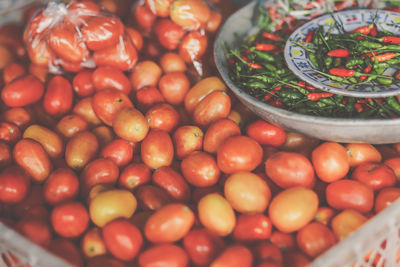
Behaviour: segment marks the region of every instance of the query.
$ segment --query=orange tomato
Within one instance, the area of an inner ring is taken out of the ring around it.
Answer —
[[[187,67],[185,62],[179,54],[172,52],[167,52],[161,56],[160,61],[159,59],[160,66],[165,73],[175,72],[182,73],[186,71]]]
[[[378,213],[387,207],[396,200],[400,197],[400,188],[394,187],[390,187],[380,190],[378,193],[375,200],[375,213]]]
[[[336,238],[340,241],[347,237],[349,235],[356,230],[363,224],[367,221],[367,218],[360,213],[360,212],[350,209],[346,209],[337,215],[332,219],[331,226],[332,230],[336,236]]]
[[[207,35],[203,34],[198,31],[192,31],[185,35],[185,36],[182,40],[179,45],[179,55],[183,58],[185,62],[192,62],[198,60],[205,54],[208,44],[208,39]]]
[[[231,107],[231,100],[229,96],[225,92],[221,91],[215,91],[206,96],[203,100],[201,100],[195,108],[193,112],[193,120],[197,125],[201,127],[205,127],[217,120],[228,117]]]
[[[335,212],[332,208],[325,206],[319,207],[314,219],[317,222],[319,222],[325,225],[328,225],[335,214]]]
[[[57,205],[66,202],[74,200],[77,196],[79,192],[79,180],[76,174],[71,170],[67,168],[59,168],[52,172],[49,177],[46,181],[43,187],[43,194],[45,199],[48,204],[53,205]]]
[[[243,214],[238,216],[236,224],[232,234],[233,239],[239,241],[250,241],[265,240],[269,238],[271,234],[272,230],[272,224],[270,219],[266,216],[262,214]]]
[[[71,115],[67,115],[60,119],[56,125],[56,129],[59,134],[66,139],[70,139],[78,133],[84,132],[84,131],[88,130],[89,127],[87,122],[85,119],[78,115],[73,114]]]
[[[208,127],[204,137],[204,143],[203,147],[204,151],[211,153],[216,153],[220,145],[228,138],[232,136],[240,135],[241,133],[239,126],[230,119],[219,119],[209,125],[211,126]]]
[[[85,256],[85,257],[90,258],[92,258],[96,256],[103,255],[107,253],[107,249],[104,243],[103,237],[102,237],[100,228],[95,227],[90,229],[84,233],[80,243],[81,243],[81,250]]]
[[[348,158],[349,156],[350,167],[354,167],[366,162],[379,162],[383,159],[380,153],[373,145],[365,143],[351,143],[344,146],[347,150]]]
[[[189,259],[187,254],[184,249],[179,246],[172,244],[166,243],[168,244],[159,244],[153,245],[149,247],[140,254],[138,260],[140,267],[148,267],[160,265],[179,267],[186,267],[189,263]]]
[[[199,151],[194,151],[188,155],[182,160],[181,165],[181,170],[183,175],[189,183],[197,187],[203,187],[215,185],[218,181],[220,175],[220,171],[217,165],[217,163],[214,157],[205,152]]]
[[[82,203],[78,202],[70,202],[55,206],[51,213],[51,223],[54,230],[57,234],[63,237],[68,238],[74,238],[79,236],[85,232],[89,224],[89,217],[88,212],[86,208]]]
[[[127,165],[133,158],[133,156],[134,144],[129,143],[126,141],[122,139],[114,139],[101,149],[100,155],[105,158],[111,159],[118,167],[121,167]]]
[[[82,118],[91,126],[96,126],[101,124],[101,121],[94,112],[92,102],[93,102],[92,97],[85,97],[77,102],[74,107],[73,110],[73,114],[78,115]]]
[[[186,74],[182,72],[168,72],[161,77],[158,85],[162,94],[168,103],[174,105],[178,105],[183,103],[185,97],[190,88],[190,82]]]
[[[29,105],[34,103],[40,100],[44,93],[44,87],[42,82],[34,76],[30,74],[23,76],[18,78],[9,83],[2,89],[1,94],[1,98],[4,103],[5,104],[10,107],[20,107]]]
[[[140,142],[146,137],[149,130],[149,126],[148,122],[142,113],[138,110],[132,107],[127,107],[120,110],[116,115],[112,123],[113,129],[116,135],[125,140],[132,142]]]
[[[130,78],[131,83],[132,87],[136,91],[145,87],[149,87],[149,86],[153,87],[157,86],[159,80],[162,74],[162,70],[159,66],[158,64],[153,61],[146,60],[138,63],[131,73]]]
[[[174,155],[174,150],[172,141],[170,136],[167,132],[160,130],[152,129],[147,135],[144,139],[141,144],[141,157],[143,162],[152,169],[156,169],[163,166],[167,166],[171,165]]]
[[[186,33],[187,32],[178,25],[169,19],[161,19],[156,22],[154,29],[154,31],[157,37],[159,42],[162,46],[168,50],[173,50],[177,49],[182,39]]]
[[[242,245],[232,245],[224,250],[216,259],[211,262],[210,267],[229,267],[227,266],[234,267],[251,267],[253,263],[253,257],[251,252],[246,246]]]
[[[151,178],[151,173],[150,168],[146,165],[142,163],[132,163],[128,165],[121,171],[121,172],[120,176],[118,180],[118,185],[124,188],[132,190],[143,184],[149,183]]]
[[[22,200],[26,198],[30,189],[30,177],[22,170],[24,169],[14,166],[8,166],[3,169],[0,173],[0,202],[5,203],[12,204],[21,202]]]
[[[61,138],[58,134],[47,128],[36,124],[32,124],[23,132],[23,138],[27,138],[32,139],[36,141],[41,144],[44,149],[50,157],[55,158],[59,157],[64,154],[64,144]]]
[[[180,160],[194,151],[201,150],[203,142],[203,131],[199,127],[190,125],[185,125],[179,127],[174,133],[172,138],[173,138],[176,156]]]
[[[128,95],[129,95],[132,89],[131,86],[130,81],[126,75],[119,69],[114,67],[108,66],[103,67],[98,67],[92,74],[92,82],[94,87],[96,91],[107,89],[115,89],[120,91]]]
[[[83,169],[86,165],[88,163],[94,158],[98,151],[99,147],[99,143],[96,136],[92,133],[88,131],[84,131],[74,135],[68,142],[66,145],[65,154],[65,160],[68,166],[73,169],[78,170]]]
[[[187,30],[191,31],[193,30],[197,30],[205,26],[209,19],[211,15],[211,11],[208,5],[205,1],[201,0],[179,0],[173,2],[170,9],[169,14],[172,20],[180,26]]]
[[[256,140],[259,144],[264,145],[270,145],[276,147],[280,147],[285,143],[286,139],[286,132],[281,128],[277,126],[268,123],[262,120],[257,120],[247,126],[246,132],[248,136]]]
[[[178,125],[180,120],[179,114],[173,106],[169,104],[163,103],[161,104],[157,104],[152,107],[147,111],[145,116],[150,128],[162,130],[166,132],[170,132],[175,129]]]
[[[172,0],[145,0],[145,3],[147,7],[151,10],[153,14],[159,17],[168,17],[169,13],[170,6],[172,2]]]
[[[165,190],[174,199],[178,201],[184,202],[188,202],[190,198],[190,189],[186,181],[179,173],[175,171],[171,168],[166,166],[162,166],[155,171],[152,176],[152,180],[153,184],[157,185]]]

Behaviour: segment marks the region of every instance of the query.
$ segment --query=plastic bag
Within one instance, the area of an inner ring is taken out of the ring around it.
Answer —
[[[31,19],[26,28],[24,34],[24,40],[27,46],[28,53],[31,60],[34,64],[41,66],[48,66],[50,73],[59,73],[64,70],[67,71],[76,72],[84,68],[94,68],[97,66],[112,66],[124,71],[132,69],[136,63],[138,58],[137,52],[131,38],[126,34],[124,24],[116,17],[104,11],[93,1],[72,1],[68,3],[61,3],[51,2],[44,7]]]

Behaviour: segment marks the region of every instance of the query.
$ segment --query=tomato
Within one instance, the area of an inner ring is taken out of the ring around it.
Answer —
[[[5,143],[11,144],[9,145],[16,143],[20,138],[21,140],[21,132],[20,130],[15,124],[7,122],[0,122],[0,141],[7,142]]]
[[[131,163],[124,168],[121,173],[118,181],[118,185],[124,188],[132,190],[133,189],[143,184],[149,183],[151,178],[151,173],[150,168],[146,165],[142,163]]]
[[[118,167],[121,167],[126,165],[132,160],[133,156],[133,154],[134,144],[129,143],[126,141],[122,139],[115,139],[102,148],[100,155],[105,158],[111,159]]]
[[[164,103],[165,99],[159,90],[155,87],[144,87],[146,88],[141,89],[136,92],[136,103],[138,107],[141,111],[146,111],[154,105],[158,103]]]
[[[291,187],[293,188],[286,189],[275,196],[272,200],[269,207],[269,216],[274,226],[279,230],[286,233],[290,233],[299,230],[310,222],[314,218],[318,208],[318,198],[316,193],[308,188],[300,187]]]
[[[18,78],[9,83],[2,89],[1,94],[1,99],[7,106],[12,107],[17,107],[26,106],[34,103],[38,101],[42,98],[44,91],[44,87],[42,82],[34,76],[30,74]]]
[[[270,237],[272,230],[272,224],[270,219],[266,216],[262,214],[257,214],[251,215],[243,214],[238,216],[236,224],[232,234],[233,238],[238,241],[247,241],[266,240]]]
[[[309,266],[311,262],[306,255],[301,252],[297,250],[287,250],[289,251],[285,251],[283,255],[283,266],[300,267],[305,267]]]
[[[210,267],[251,267],[253,262],[253,257],[251,252],[248,248],[243,245],[232,245],[224,250],[216,259],[211,262]]]
[[[167,132],[160,130],[152,129],[147,135],[141,144],[141,157],[143,162],[152,169],[156,169],[163,166],[167,166],[171,165],[173,158],[174,154],[174,150],[172,141],[170,136]]]
[[[59,61],[58,61],[63,70],[69,72],[78,72],[84,69],[84,67],[82,63],[68,61],[66,60],[59,59]]]
[[[159,60],[160,65],[162,69],[165,73],[175,72],[182,73],[186,71],[187,67],[185,62],[179,54],[172,52],[168,52],[164,54],[163,54]]]
[[[198,30],[206,25],[207,21],[210,19],[211,13],[210,9],[208,5],[205,1],[201,0],[180,0],[178,1],[174,1],[171,6],[169,14],[172,20],[180,26],[190,31],[193,30]]]
[[[45,198],[47,203],[51,205],[56,205],[74,200],[77,196],[79,192],[79,180],[76,174],[71,170],[67,168],[59,168],[52,172],[49,177],[46,181],[43,187],[43,194]]]
[[[349,161],[346,149],[338,143],[334,142],[325,142],[320,145],[313,150],[312,155],[312,162],[316,173],[319,178],[323,181],[328,182],[332,182],[340,179],[344,177],[348,172],[350,168],[350,161]]]
[[[78,101],[75,105],[73,109],[73,114],[78,115],[82,118],[91,126],[96,126],[101,124],[101,121],[94,112],[92,102],[93,102],[92,97],[87,97]]]
[[[321,254],[325,251],[331,247],[336,244],[336,238],[334,234],[328,227],[321,223],[317,222],[314,222],[307,225],[298,231],[297,236],[297,244],[302,251],[310,257],[314,258]]]
[[[25,129],[28,125],[33,124],[34,120],[34,118],[33,114],[24,108],[20,107],[16,107],[18,108],[12,108],[8,109],[1,113],[1,117],[4,121],[12,123],[16,125],[20,129]]]
[[[43,67],[47,67],[52,64],[53,59],[54,61],[55,55],[53,51],[52,51],[50,47],[45,40],[40,40],[39,38],[39,40],[35,42],[31,42],[27,43],[27,51],[30,59],[33,64]],[[0,50],[3,55],[7,55],[6,52],[7,50],[4,51],[5,48],[2,46],[0,46]]]
[[[363,183],[375,191],[386,187],[390,187],[394,185],[397,181],[396,176],[393,170],[389,167],[381,163],[371,163],[365,162],[357,166],[352,173],[351,177],[354,179]]]
[[[351,143],[346,145],[347,152],[349,159],[350,163],[350,167],[354,167],[366,162],[379,162],[383,159],[380,153],[375,147],[370,144],[364,143]]]
[[[133,16],[135,19],[139,27],[145,30],[149,30],[152,28],[154,21],[155,23],[156,18],[155,14],[145,5],[139,5],[136,5]]]
[[[175,129],[178,125],[180,120],[179,114],[173,106],[169,104],[163,103],[161,104],[157,104],[152,107],[147,111],[145,116],[150,128],[162,130],[166,132],[170,132]]]
[[[4,68],[3,73],[3,80],[4,84],[7,84],[17,78],[26,74],[26,68],[22,65],[18,63],[11,63]]]
[[[5,203],[12,204],[20,202],[27,196],[30,189],[30,177],[26,175],[26,173],[20,168],[16,166],[9,166],[5,168],[0,172],[0,202]]]
[[[178,25],[169,19],[161,19],[156,22],[154,29],[156,35],[161,45],[168,50],[173,50],[177,49],[181,41],[186,33],[187,32]]]
[[[89,56],[89,52],[79,33],[76,29],[74,25],[67,23],[59,23],[50,29],[48,36],[48,43],[51,48],[55,53],[55,54],[63,59],[76,63],[79,63],[87,60]]]
[[[314,219],[314,220],[325,225],[328,225],[335,214],[335,212],[332,208],[325,206],[319,207]]]
[[[397,180],[400,180],[400,157],[393,157],[395,158],[391,158],[384,161],[384,164],[389,167],[394,171]]]
[[[85,131],[89,129],[87,121],[80,116],[78,115],[73,114],[71,115],[67,115],[60,119],[56,125],[56,129],[59,134],[66,139],[70,139],[78,133],[84,132]]]
[[[179,55],[183,58],[185,62],[192,62],[198,60],[205,54],[208,44],[208,39],[207,35],[203,34],[198,31],[191,31],[183,38],[179,45]]]
[[[367,218],[360,213],[360,212],[350,209],[346,209],[337,215],[332,219],[331,226],[332,230],[336,236],[336,238],[340,241],[347,237],[349,235],[356,230],[363,224],[367,221]]]
[[[217,153],[217,160],[218,166],[223,172],[228,174],[240,171],[251,171],[255,169],[262,161],[263,151],[260,145],[254,140],[246,136],[233,136],[226,139],[219,147]]]
[[[95,157],[98,151],[99,147],[99,143],[96,136],[92,133],[88,131],[84,131],[74,135],[68,142],[66,145],[65,154],[65,160],[68,166],[73,169],[78,170],[83,169],[86,165],[88,163]]]
[[[105,67],[99,67],[93,72],[92,76],[92,80],[94,88],[98,91],[106,89],[115,89],[120,91],[128,95],[130,94],[132,88],[129,80],[122,71],[114,67],[107,66]]]
[[[184,249],[176,245],[166,243],[168,244],[161,244],[153,245],[148,248],[142,252],[139,256],[138,262],[140,267],[163,266],[186,267],[189,263],[189,259],[187,254]]]
[[[157,63],[156,63],[152,61],[146,60],[138,63],[131,73],[130,78],[131,83],[132,87],[136,91],[145,87],[154,87],[157,85],[160,78],[162,74],[162,70]]]
[[[213,156],[201,151],[195,151],[188,155],[182,160],[181,165],[181,170],[183,175],[189,183],[195,186],[200,187],[204,187],[211,186],[217,183],[220,175],[220,171],[217,165],[216,161]]]
[[[255,246],[252,251],[255,258],[256,262],[261,262],[263,261],[277,263],[275,264],[281,265],[283,260],[283,258],[281,250],[278,246],[272,243],[268,242],[260,242],[255,244]]]
[[[104,242],[103,237],[101,234],[101,229],[96,227],[94,227],[85,232],[81,240],[81,250],[85,256],[85,257],[90,258],[92,258],[96,256],[103,255],[107,253],[107,249]]]
[[[93,70],[86,70],[86,69],[77,73],[74,77],[72,81],[72,84],[74,92],[80,97],[86,97],[92,95],[95,91],[94,85],[92,79]]]
[[[16,223],[15,228],[17,231],[36,244],[41,246],[45,248],[49,247],[52,237],[52,232],[49,225],[45,220],[41,218],[36,218],[28,217],[20,220]]]
[[[89,189],[98,184],[107,184],[114,185],[118,179],[119,175],[119,171],[118,167],[112,160],[104,158],[97,158],[86,165],[86,166],[81,174],[81,186],[84,191]]]
[[[47,128],[36,124],[32,124],[23,132],[23,138],[27,138],[32,139],[36,141],[41,144],[44,149],[50,157],[55,158],[59,157],[64,154],[64,144],[61,138],[58,134]]]
[[[72,87],[69,81],[63,77],[58,75],[53,77],[48,83],[46,92],[44,96],[43,103],[44,108],[47,113],[53,116],[60,116],[66,114],[72,108],[73,100],[73,92]]]
[[[52,164],[48,155],[43,148],[44,147],[34,140],[28,139],[22,139],[14,146],[13,153],[13,157],[16,163],[20,166],[31,176],[34,181],[40,182],[44,181],[48,177],[50,173],[52,168]]]
[[[89,267],[107,267],[111,266],[116,267],[127,267],[127,265],[122,261],[118,260],[115,258],[109,255],[100,255],[92,258],[88,261],[86,266]]]
[[[218,11],[211,10],[210,15],[210,17],[208,21],[207,22],[206,26],[206,30],[211,33],[215,33],[218,29],[222,22],[222,18],[223,20],[221,13]]]
[[[162,166],[155,171],[152,176],[152,183],[162,188],[174,199],[178,201],[184,202],[188,202],[190,198],[190,189],[186,181],[179,173],[175,171],[171,168],[166,166]]]
[[[375,213],[378,213],[387,207],[396,200],[400,197],[400,189],[395,187],[387,187],[389,188],[385,188],[378,192],[378,193],[375,200]]]
[[[142,35],[139,31],[135,29],[130,27],[126,27],[125,30],[128,35],[133,43],[136,49],[139,51],[142,49],[143,45],[143,39]]]
[[[224,194],[227,200],[235,210],[241,213],[260,213],[265,211],[269,203],[271,197],[271,193],[269,188],[266,182],[261,178],[257,175],[250,172],[244,171],[239,171],[229,176],[224,185]]]
[[[89,224],[89,215],[87,210],[84,205],[79,202],[69,202],[67,203],[61,204],[54,207],[51,214],[51,221],[54,231],[59,235],[63,237],[70,238],[74,238],[79,236],[85,232]]]
[[[314,186],[315,182],[315,178],[314,171],[313,167],[310,161],[306,157],[301,154],[293,152],[287,152],[281,151],[271,155],[265,162],[265,172],[270,179],[279,186],[283,188],[287,188],[297,186],[302,186],[310,188]]]
[[[226,236],[230,234],[233,230],[236,223],[236,219],[235,214],[232,207],[228,201],[218,193],[210,193],[199,200],[198,205],[198,216],[203,226],[212,232],[220,236]]]
[[[74,266],[80,267],[84,267],[84,262],[82,257],[81,252],[77,247],[72,241],[67,239],[58,238],[52,240],[49,247],[49,250],[56,255],[62,258]]]
[[[126,190],[116,189],[100,192],[90,203],[89,208],[90,217],[93,223],[100,227],[102,227],[111,221],[117,218],[121,217],[128,218],[132,216],[135,211],[137,206],[137,202],[135,196],[130,192]]]
[[[43,187],[40,185],[32,185],[28,191],[27,196],[20,202],[14,205],[13,206],[13,215],[17,218],[19,219],[25,216],[28,211],[33,208],[38,207],[44,207],[46,202],[45,201],[43,191]]]
[[[270,145],[276,147],[280,147],[285,143],[286,139],[286,132],[281,128],[274,125],[268,123],[262,120],[257,120],[247,126],[247,130],[246,131],[248,136],[256,140],[259,144],[264,145]]]
[[[193,112],[193,120],[198,126],[202,127],[206,127],[211,123],[219,119],[226,118],[229,114],[231,107],[231,101],[229,96],[224,92],[219,91],[215,91],[206,96],[203,100],[201,100],[195,108]]]
[[[0,44],[0,54],[1,58],[0,63],[0,69],[4,69],[7,65],[11,64],[14,60],[14,57],[11,50],[3,44]]]
[[[203,141],[203,131],[199,127],[190,125],[185,125],[180,127],[175,131],[173,135],[173,140],[177,159],[181,159],[188,155],[194,151],[201,150]]]
[[[102,233],[105,245],[110,253],[115,257],[120,260],[129,261],[135,258],[143,244],[143,239],[139,229],[134,225],[126,219],[117,219],[106,224],[102,229]]]
[[[163,75],[159,81],[159,86],[160,90],[167,102],[174,105],[178,105],[183,102],[186,95],[190,88],[190,82],[186,74],[182,72],[170,72]]]
[[[271,242],[273,244],[279,247],[281,251],[284,250],[290,250],[294,248],[295,248],[295,239],[293,235],[293,234],[281,232],[279,231],[274,231],[271,235],[269,239]]]
[[[105,146],[113,140],[115,136],[113,131],[110,127],[103,125],[100,126],[98,126],[92,129],[92,133],[95,134],[98,140],[101,147],[103,147]]]
[[[43,83],[44,83],[47,81],[49,74],[49,70],[47,66],[42,66],[31,63],[29,66],[29,73],[38,79]]]
[[[116,135],[128,141],[133,142],[137,142],[142,141],[146,137],[149,130],[149,126],[147,121],[143,114],[138,110],[134,108],[128,108],[130,107],[122,109],[118,112],[113,120],[113,129]]]
[[[9,145],[3,142],[0,142],[0,169],[2,169],[11,164],[12,160],[12,153],[11,149]]]
[[[133,108],[133,104],[127,95],[120,91],[115,89],[106,89],[96,92],[92,99],[92,106],[95,113],[98,118],[108,126],[112,126],[112,123],[119,111],[125,108]]]
[[[150,9],[153,14],[159,17],[167,17],[169,16],[169,12],[170,6],[173,1],[171,0],[145,0],[145,2],[146,6]]]
[[[204,138],[204,142],[203,149],[210,153],[216,153],[220,145],[229,137],[234,136],[242,134],[241,133],[239,126],[230,119],[221,119],[211,123],[206,132]]]
[[[96,3],[90,0],[80,0],[82,1],[77,1],[71,2],[68,6],[68,12],[72,13],[76,16],[78,21],[71,21],[77,23],[78,23],[79,20],[86,20],[92,16],[100,15],[99,14],[100,10],[100,6]]]
[[[159,187],[151,185],[145,185],[138,187],[138,188],[135,194],[135,195],[138,199],[138,201],[139,205],[142,210],[151,211],[160,209],[163,206],[171,202],[172,202],[172,197],[163,189]]]

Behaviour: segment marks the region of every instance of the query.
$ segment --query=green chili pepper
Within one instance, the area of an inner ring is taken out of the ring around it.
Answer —
[[[253,51],[259,58],[269,62],[273,62],[277,59],[276,58],[269,54],[265,52],[257,51]]]
[[[296,90],[290,89],[285,89],[287,90],[283,90],[279,91],[279,95],[284,98],[292,100],[297,100],[302,98],[303,96],[303,94],[302,94]]]
[[[326,67],[329,68],[331,67],[329,66],[331,66],[333,62],[333,58],[332,57],[328,57],[326,58],[325,58],[324,62]]]
[[[318,62],[315,54],[311,53],[309,53],[309,56],[308,54],[311,63],[316,67],[318,68],[319,67],[319,63]]]
[[[373,49],[381,48],[383,46],[382,44],[370,41],[362,41],[358,43],[361,45],[361,46]]]
[[[386,101],[387,103],[393,110],[396,114],[400,115],[400,105],[396,99],[395,97],[391,96],[389,97],[387,97]]]
[[[380,76],[382,77],[377,77],[377,82],[383,85],[390,85],[394,82],[393,81],[392,77],[384,77]]]
[[[386,63],[390,65],[395,65],[400,63],[400,58],[392,58],[394,59],[387,60]]]
[[[356,65],[360,65],[364,63],[364,60],[360,58],[354,58],[350,60],[346,63],[345,67],[348,68],[350,68]]]

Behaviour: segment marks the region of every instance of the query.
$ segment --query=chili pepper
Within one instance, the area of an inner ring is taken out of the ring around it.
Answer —
[[[356,103],[352,106],[354,106],[355,110],[359,113],[363,111],[363,106],[361,104],[357,103]]]
[[[317,88],[309,84],[307,84],[306,89],[311,90],[316,90]]]
[[[316,54],[309,54],[309,57],[310,61],[314,66],[318,68],[319,66],[317,59],[315,55]]]
[[[276,50],[277,47],[276,46],[272,44],[260,43],[256,43],[256,50],[261,51],[271,51]]]
[[[254,55],[255,53],[259,58],[269,62],[274,62],[275,60],[275,58],[271,55],[267,53],[259,51],[254,51]]]
[[[393,81],[392,77],[386,76],[388,77],[377,77],[377,82],[383,85],[390,85],[394,82]]]
[[[358,43],[360,44],[360,45],[364,47],[374,49],[381,48],[383,45],[382,44],[370,41],[362,41]]]
[[[265,93],[264,99],[268,101],[269,100],[274,96],[275,92],[276,91],[272,91],[268,92],[266,95]]]
[[[387,97],[386,101],[390,107],[394,110],[396,114],[400,114],[400,105],[396,98],[392,96],[388,96],[390,97]]]
[[[285,89],[287,90],[282,90],[278,93],[284,98],[294,100],[301,99],[303,96],[303,94],[294,89]]]
[[[266,85],[264,83],[257,81],[249,81],[251,82],[243,83],[242,84],[242,85],[247,86],[251,88],[266,88]]]
[[[360,58],[354,58],[350,60],[345,64],[346,69],[347,68],[350,68],[356,65],[360,65],[364,63],[364,60]]]
[[[321,99],[322,98],[327,98],[332,96],[335,94],[328,92],[316,92],[312,93],[308,93],[307,95],[307,99],[311,101],[317,101]]]
[[[324,62],[326,67],[328,68],[332,65],[333,61],[333,58],[332,57],[328,57],[326,58],[325,58]]]
[[[334,102],[331,98],[327,97],[328,98],[322,98],[318,101],[320,102],[330,106],[336,105],[335,100]]]
[[[278,91],[282,89],[282,86],[278,86],[272,89],[275,91]]]
[[[277,71],[277,68],[271,64],[267,63],[262,65],[268,70],[272,72],[273,72]]]
[[[276,107],[283,107],[284,106],[280,99],[278,99],[280,98],[276,99],[272,102],[269,104]]]
[[[306,39],[305,37],[304,42],[309,43],[313,40],[314,35],[314,31],[309,31],[307,34]]]
[[[373,23],[373,26],[370,32],[371,37],[372,36],[376,36],[378,34],[377,27],[375,23]]]
[[[390,50],[391,51],[396,51],[396,52],[400,51],[400,45],[391,44],[389,45],[384,46],[380,49]]]
[[[262,35],[265,38],[269,40],[276,41],[280,41],[281,39],[280,37],[272,33],[267,32],[263,32]]]
[[[373,26],[372,24],[370,25],[368,25],[362,26],[354,30],[350,31],[350,33],[359,33],[367,35],[369,34]]]
[[[365,74],[366,74],[370,73],[372,69],[371,65],[367,65],[362,72]],[[363,81],[363,80],[367,79],[367,76],[363,75],[359,77],[359,80]]]
[[[302,87],[300,88],[305,88],[306,83],[304,82],[306,81],[300,81],[302,80],[298,81],[297,86]]]
[[[329,70],[330,74],[341,77],[350,77],[354,76],[355,71],[350,69],[336,68],[332,68]]]
[[[358,83],[357,79],[354,77],[350,77],[347,79],[350,83],[357,84]]]
[[[328,56],[333,57],[346,57],[350,55],[350,51],[349,51],[346,49],[336,49],[332,50],[328,52]]]
[[[371,58],[373,62],[374,60],[375,62],[375,57],[377,61],[382,62],[386,61],[395,57],[396,55],[395,53],[391,52],[387,52],[387,53],[376,55],[376,56]]]
[[[400,37],[394,36],[385,36],[383,37],[379,40],[383,40],[381,41],[385,43],[396,44],[400,44]]]
[[[378,54],[378,52],[376,51],[372,52],[369,52],[362,55],[361,56],[362,59],[365,59],[367,57],[373,57],[373,56]]]
[[[394,76],[394,77],[396,80],[400,79],[400,70],[397,70]]]

